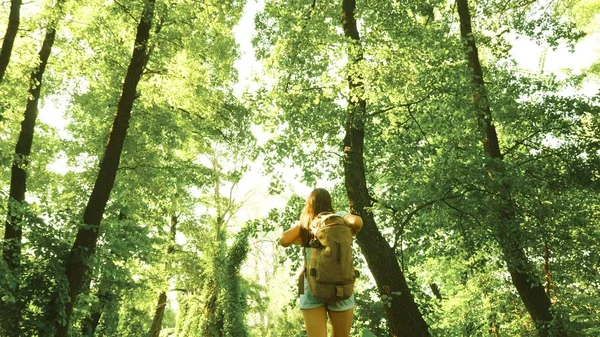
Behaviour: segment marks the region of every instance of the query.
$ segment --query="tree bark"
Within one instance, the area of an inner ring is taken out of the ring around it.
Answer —
[[[161,292],[159,296],[155,311],[154,317],[151,328],[149,333],[150,337],[159,337],[160,335],[161,328],[165,310],[167,297],[165,292]]]
[[[208,337],[221,337],[223,329],[224,323],[224,318],[218,307],[218,297],[219,285],[216,284],[215,280],[211,280],[207,289],[208,293],[207,295],[206,304],[203,305],[204,317],[203,328],[202,326],[203,334],[201,335]]]
[[[133,52],[123,85],[122,90],[113,124],[94,186],[83,215],[83,224],[79,229],[66,262],[65,274],[68,281],[69,293],[65,305],[65,319],[61,320],[54,316],[57,337],[63,337],[67,336],[74,304],[82,286],[84,276],[88,269],[87,262],[94,253],[96,248],[100,225],[115,179],[131,115],[133,104],[137,96],[137,87],[148,59],[148,41],[154,13],[155,0],[149,0],[145,2],[143,12],[137,28]]]
[[[9,63],[12,52],[13,47],[16,36],[20,23],[20,8],[23,0],[11,0],[10,14],[9,14],[7,30],[6,30],[0,53],[0,83],[2,83],[5,73]]]
[[[39,66],[30,75],[30,86],[28,90],[28,97],[20,132],[15,148],[15,152],[11,170],[11,180],[9,192],[8,211],[5,223],[5,231],[2,252],[3,258],[14,277],[19,278],[21,261],[22,231],[22,226],[24,218],[23,209],[25,198],[27,178],[27,170],[30,160],[30,154],[32,146],[36,121],[38,114],[38,106],[41,93],[43,77],[55,39],[57,20],[53,20],[49,25],[46,31],[42,45],[38,54]],[[7,303],[0,301],[0,308],[3,313],[2,327],[9,336],[19,336],[20,331],[19,324],[21,320],[21,311],[22,303],[19,302],[18,287],[14,291],[17,299],[15,303]],[[16,1],[11,4],[10,20],[14,20],[13,16],[17,15],[15,31],[18,26],[18,7],[15,15],[13,11],[16,2],[20,7],[20,1]],[[12,49],[12,42],[8,46],[6,39],[3,43],[2,57],[5,56],[5,47]],[[60,11],[64,1],[60,0],[56,2],[56,9]],[[5,63],[8,64],[8,57]],[[10,50],[6,50],[9,55]]]
[[[495,207],[499,222],[495,229],[496,235],[499,243],[513,283],[537,328],[539,337],[560,336],[569,336],[555,321],[554,328],[550,328],[554,318],[551,309],[551,302],[542,285],[535,275],[533,265],[525,253],[520,240],[520,229],[515,214],[515,209],[510,197],[510,186],[507,182],[499,183],[495,194]],[[483,134],[482,142],[485,154],[494,161],[487,167],[491,179],[497,179],[504,175],[503,157],[499,145],[497,133],[492,121],[492,117],[477,48],[472,30],[470,13],[467,0],[457,0],[457,10],[459,15],[461,36],[466,52],[469,67],[471,71],[471,80],[473,88],[473,105],[477,113],[479,126]]]
[[[378,230],[373,214],[370,210],[371,200],[367,187],[364,162],[364,139],[365,135],[363,118],[366,114],[366,102],[362,95],[364,86],[361,78],[354,75],[348,75],[348,81],[350,92],[344,142],[344,177],[346,191],[350,202],[351,212],[362,217],[364,225],[356,240],[360,246],[375,280],[383,300],[388,322],[392,335],[396,337],[414,337],[429,336],[428,327],[411,294],[403,273],[398,263],[395,252]],[[360,45],[360,39],[354,15],[356,5],[355,0],[343,0],[343,10],[342,23],[345,35],[350,41],[348,47],[348,57],[350,64],[358,64],[363,58]]]

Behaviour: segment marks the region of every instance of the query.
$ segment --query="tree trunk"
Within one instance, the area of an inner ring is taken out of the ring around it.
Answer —
[[[149,335],[151,337],[159,337],[160,333],[165,310],[167,297],[165,292],[161,292],[159,296],[152,324]]]
[[[101,281],[96,294],[96,300],[91,306],[89,315],[82,321],[82,336],[87,337],[94,337],[101,318],[103,314],[112,302],[115,301],[116,295],[111,291],[110,282],[106,279]]]
[[[363,84],[361,78],[350,75],[348,79],[350,94],[345,132],[344,147],[344,161],[345,185],[352,213],[360,215],[365,225],[357,237],[357,241],[362,250],[383,299],[388,322],[392,335],[396,337],[413,337],[430,336],[427,325],[409,290],[406,280],[397,260],[395,252],[388,243],[377,228],[373,214],[370,210],[371,200],[367,187],[364,164],[364,123],[362,119],[366,112],[366,102],[362,96]],[[355,64],[361,61],[363,57],[360,49],[360,39],[354,15],[355,7],[355,0],[343,0],[343,13],[342,22],[345,35],[351,41],[347,48],[349,61]]]
[[[0,53],[0,83],[2,83],[5,73],[9,63],[12,52],[13,47],[16,36],[20,23],[20,8],[23,0],[11,0],[10,14],[9,15],[7,30],[6,30]]]
[[[34,134],[35,125],[38,113],[38,105],[40,97],[43,77],[55,39],[57,20],[50,23],[46,31],[42,46],[38,54],[39,66],[30,74],[28,97],[20,132],[15,148],[15,154],[11,169],[11,181],[9,193],[8,212],[5,224],[5,231],[2,252],[3,258],[12,274],[18,279],[21,259],[22,233],[22,227],[24,218],[23,209],[26,191],[27,173]],[[9,336],[19,336],[22,304],[19,300],[18,287],[14,291],[17,299],[15,303],[5,303],[0,300],[0,308],[3,313],[2,322],[2,327]],[[11,21],[14,15],[17,15],[15,31],[18,26],[18,7],[15,9],[17,13],[13,14],[13,7],[17,5],[14,1],[11,6]],[[12,42],[8,46],[6,39],[3,43],[2,57],[5,56],[5,47],[12,49]],[[62,0],[56,2],[56,9],[61,12]]]
[[[162,322],[166,305],[167,295],[166,297],[166,292],[162,291],[159,295],[155,312],[152,324],[149,333],[150,337],[159,337],[162,326]],[[172,215],[171,218],[170,235],[171,243],[167,249],[167,256],[173,253],[175,249],[177,227],[178,221],[178,215]]]
[[[94,186],[83,215],[83,224],[79,229],[66,262],[65,274],[68,281],[69,293],[65,305],[65,319],[61,320],[57,317],[53,317],[58,337],[66,337],[70,323],[70,317],[77,297],[81,289],[84,276],[87,271],[87,262],[94,253],[96,248],[100,225],[115,179],[131,115],[132,106],[137,96],[137,86],[148,59],[148,42],[154,11],[155,0],[149,0],[145,2],[143,12],[137,28],[133,52],[123,85],[122,90],[113,124]]]
[[[240,272],[241,267],[247,257],[249,249],[249,236],[252,229],[247,223],[237,234],[234,243],[229,249],[227,253],[227,259],[225,262],[225,277],[223,280],[223,290],[222,294],[227,294],[222,296],[221,303],[224,323],[222,336],[248,337],[249,335],[245,315],[247,304],[246,292],[243,290],[242,279]]]
[[[207,288],[208,294],[206,294],[207,297],[206,302],[203,306],[204,316],[204,320],[202,329],[203,331],[203,336],[208,337],[221,337],[223,329],[224,323],[224,319],[222,314],[219,310],[218,305],[218,295],[219,287],[213,279]]]
[[[93,337],[99,323],[100,319],[111,301],[114,301],[115,295],[111,290],[111,283],[102,273],[102,268],[100,271],[100,281],[95,295],[96,299],[90,307],[88,316],[83,319],[81,324],[82,326],[82,335],[86,337]],[[92,278],[89,272],[87,273],[80,291],[83,294],[89,294],[91,291],[91,286]],[[118,219],[123,221],[126,217],[123,212],[119,212]]]
[[[102,316],[102,312],[103,312],[101,303],[95,303],[91,308],[91,312],[82,323],[82,336],[87,337],[94,337],[97,327]]]
[[[551,302],[542,285],[535,275],[533,265],[526,255],[519,239],[520,235],[520,229],[516,219],[514,206],[510,199],[510,185],[505,182],[499,184],[495,200],[499,224],[495,230],[497,238],[514,285],[537,328],[539,337],[554,336],[569,336],[556,321],[552,324],[554,318],[551,309]],[[494,160],[493,164],[489,165],[488,170],[492,179],[499,179],[504,173],[503,160],[495,127],[492,122],[492,116],[488,101],[481,65],[471,26],[471,19],[467,0],[457,0],[457,8],[460,20],[460,29],[467,56],[469,68],[472,72],[473,98],[473,105],[478,115],[478,124],[483,133],[483,143],[484,151],[488,157]],[[551,330],[550,325],[555,325]]]

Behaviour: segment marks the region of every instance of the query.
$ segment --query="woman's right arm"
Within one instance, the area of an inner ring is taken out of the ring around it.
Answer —
[[[284,247],[287,247],[293,244],[301,245],[302,241],[300,233],[300,225],[298,224],[289,229],[284,232],[279,240],[279,244]]]

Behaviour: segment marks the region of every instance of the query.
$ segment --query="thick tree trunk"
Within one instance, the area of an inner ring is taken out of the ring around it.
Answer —
[[[10,10],[7,29],[2,43],[2,48],[0,52],[0,83],[2,83],[5,73],[9,63],[12,52],[13,47],[16,36],[20,23],[20,8],[23,0],[12,0]]]
[[[533,265],[526,255],[519,239],[520,235],[520,228],[516,219],[514,206],[510,200],[510,184],[500,182],[495,199],[499,224],[495,230],[506,263],[514,285],[538,330],[538,335],[542,337],[555,336],[568,336],[557,322],[552,322],[554,318],[551,309],[551,302],[542,285],[535,275]],[[492,122],[492,116],[488,101],[481,65],[471,25],[471,18],[467,0],[457,0],[457,8],[460,20],[460,29],[467,56],[469,66],[472,72],[473,98],[473,104],[478,116],[479,126],[483,132],[483,144],[486,155],[494,160],[493,164],[489,165],[488,170],[493,180],[505,175],[502,160],[502,156],[495,127]],[[551,330],[550,325],[555,325]]]
[[[12,165],[7,217],[5,223],[5,231],[2,252],[3,258],[14,277],[19,278],[21,260],[22,228],[24,217],[22,207],[25,199],[27,176],[27,168],[29,164],[35,126],[38,113],[38,105],[40,97],[43,77],[55,39],[57,21],[52,21],[46,31],[42,46],[38,54],[40,64],[31,74],[29,84],[28,97],[20,132],[15,148],[15,154]],[[9,336],[18,336],[20,331],[19,327],[21,315],[21,305],[17,287],[14,291],[17,299],[16,303],[5,303],[0,300],[0,308],[3,313],[1,321],[4,329]],[[60,12],[63,1],[57,1],[56,7]],[[4,56],[6,39],[3,44],[2,57]],[[11,21],[13,14],[14,1],[11,7]],[[17,7],[16,19],[18,27],[18,9]],[[12,43],[7,48],[12,48]]]
[[[371,205],[371,199],[367,187],[364,165],[364,123],[362,119],[366,112],[366,102],[362,97],[363,84],[361,79],[351,75],[348,79],[350,94],[345,132],[344,147],[344,161],[345,185],[352,212],[361,216],[364,223],[363,229],[357,237],[357,241],[364,255],[382,296],[389,326],[393,336],[400,337],[414,337],[429,336],[428,327],[411,294],[403,273],[398,263],[395,252],[382,235],[377,228],[373,214],[369,209]],[[354,15],[355,9],[355,0],[343,0],[343,14],[342,21],[344,32],[351,42],[348,47],[348,54],[349,62],[356,63],[362,61],[362,54],[360,50],[360,39]]]
[[[115,179],[131,115],[133,104],[137,96],[137,86],[148,59],[148,42],[154,11],[155,0],[149,0],[145,2],[142,15],[138,25],[132,56],[123,85],[122,90],[113,124],[94,186],[83,215],[83,224],[79,229],[66,262],[66,268],[65,272],[69,287],[69,295],[65,304],[65,319],[61,320],[53,317],[56,327],[56,337],[66,337],[70,323],[71,314],[87,270],[87,262],[94,253],[96,248],[100,225]]]

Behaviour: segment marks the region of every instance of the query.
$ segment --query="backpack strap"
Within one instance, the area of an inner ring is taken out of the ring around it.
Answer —
[[[298,277],[298,284],[297,282],[298,290],[298,294],[300,295],[304,294],[304,280],[306,268],[305,266],[304,268],[302,268],[300,273]]]
[[[303,294],[304,294],[304,281],[308,263],[306,251],[307,247],[302,247],[303,254],[304,258],[304,265],[302,269],[301,267],[301,272],[299,273],[297,285],[298,287],[298,292],[299,296]]]

